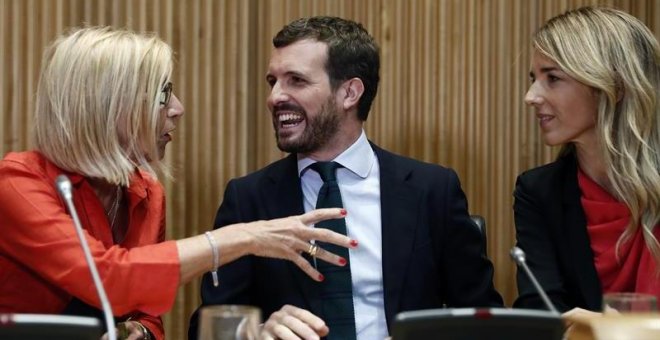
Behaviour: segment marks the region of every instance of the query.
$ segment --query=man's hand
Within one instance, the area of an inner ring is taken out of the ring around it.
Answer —
[[[324,321],[310,312],[300,308],[289,305],[285,305],[278,311],[271,315],[264,325],[261,334],[261,338],[265,340],[277,339],[290,340],[306,339],[307,340],[317,340],[329,333],[329,330]]]
[[[565,335],[570,335],[574,333],[581,333],[586,326],[588,329],[589,320],[602,316],[602,313],[594,312],[580,308],[574,308],[569,311],[562,314],[562,318],[566,329]],[[566,336],[569,338],[571,336]]]

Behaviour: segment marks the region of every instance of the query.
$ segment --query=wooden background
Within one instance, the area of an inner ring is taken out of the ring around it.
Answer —
[[[264,77],[271,48],[271,37],[286,23],[301,16],[336,15],[362,22],[380,44],[382,61],[380,90],[366,126],[368,136],[382,147],[415,158],[452,167],[459,173],[473,213],[484,215],[487,221],[489,254],[496,267],[495,283],[509,305],[515,296],[514,268],[507,255],[513,244],[512,192],[516,175],[524,170],[551,161],[554,152],[540,142],[536,119],[522,101],[527,88],[531,34],[547,19],[568,9],[588,4],[602,4],[623,9],[642,19],[658,36],[660,32],[660,0],[654,0],[335,0],[115,0],[0,0],[0,155],[13,151],[29,149],[36,83],[43,48],[68,27],[84,25],[109,25],[156,32],[175,49],[177,62],[174,76],[175,92],[187,109],[166,156],[177,180],[164,182],[168,193],[168,238],[180,238],[200,233],[210,228],[226,182],[231,178],[251,172],[283,156],[277,149],[265,101],[268,91]],[[170,339],[185,339],[188,317],[199,302],[198,281],[180,289],[175,308],[165,316],[167,333]]]

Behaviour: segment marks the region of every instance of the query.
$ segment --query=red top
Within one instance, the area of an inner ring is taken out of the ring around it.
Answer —
[[[641,227],[637,231],[630,239],[619,247],[617,260],[616,247],[617,241],[624,231],[630,219],[630,211],[624,203],[620,202],[581,171],[578,169],[578,181],[582,194],[581,201],[587,221],[587,228],[594,257],[594,262],[604,293],[613,292],[635,292],[655,295],[660,301],[660,279],[654,259],[644,240]],[[654,232],[655,238],[660,239],[660,227],[656,226]]]
[[[74,190],[73,198],[91,251],[114,313],[118,316],[129,315],[141,322],[158,338],[163,338],[163,326],[159,315],[171,310],[179,283],[179,258],[175,241],[165,241],[165,201],[162,186],[146,172],[136,171],[126,192],[129,205],[129,224],[124,240],[118,245],[113,244],[112,234],[103,206],[84,177],[63,171],[37,152],[8,153],[0,163],[0,312],[57,314],[62,312],[74,296],[86,303],[100,308],[100,302],[71,218],[54,185],[55,178],[64,172],[70,179]]]

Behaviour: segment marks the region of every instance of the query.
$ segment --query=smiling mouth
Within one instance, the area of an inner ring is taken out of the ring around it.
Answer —
[[[278,114],[277,117],[277,123],[278,121],[280,127],[283,128],[290,128],[294,127],[298,125],[302,122],[304,121],[304,116],[302,114],[296,113],[284,113],[282,114]]]

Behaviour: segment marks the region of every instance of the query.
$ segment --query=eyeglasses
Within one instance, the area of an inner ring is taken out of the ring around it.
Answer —
[[[168,105],[171,98],[173,85],[172,82],[167,82],[161,91],[160,96],[160,104],[164,106]]]

